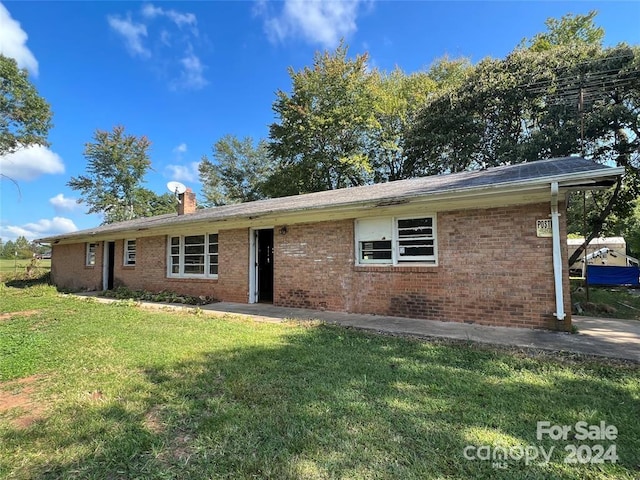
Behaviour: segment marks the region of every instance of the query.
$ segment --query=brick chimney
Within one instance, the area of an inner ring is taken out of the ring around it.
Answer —
[[[196,212],[196,197],[195,193],[190,189],[192,188],[187,188],[186,192],[178,196],[180,202],[178,205],[178,215],[190,214]]]

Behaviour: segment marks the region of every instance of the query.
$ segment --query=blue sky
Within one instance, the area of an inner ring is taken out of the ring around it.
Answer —
[[[343,37],[352,55],[369,52],[371,66],[388,71],[398,66],[408,73],[427,68],[438,56],[469,56],[474,63],[487,56],[502,58],[524,38],[544,30],[545,18],[598,10],[597,23],[605,29],[607,46],[623,42],[640,45],[640,2],[463,1],[338,1],[287,0],[275,2],[260,1],[140,2],[0,2],[0,53],[13,57],[30,72],[31,79],[54,113],[49,148],[32,148],[0,159],[0,171],[18,181],[20,192],[9,180],[0,180],[0,236],[4,241],[23,235],[30,239],[96,226],[102,221],[98,215],[87,215],[85,206],[76,204],[77,194],[65,185],[71,177],[83,174],[87,165],[81,151],[97,129],[110,130],[116,125],[124,125],[128,133],[147,136],[151,141],[152,171],[146,176],[146,187],[163,194],[168,180],[180,180],[198,192],[197,164],[203,155],[210,155],[212,144],[225,134],[266,138],[269,124],[275,120],[271,109],[277,90],[290,90],[289,66],[297,70],[311,64],[316,50],[333,49]]]

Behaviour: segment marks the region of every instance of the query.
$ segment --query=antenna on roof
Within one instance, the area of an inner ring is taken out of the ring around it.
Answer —
[[[181,203],[179,196],[186,192],[186,190],[187,190],[185,185],[177,181],[171,181],[167,183],[167,189],[174,194],[179,204],[180,203]]]

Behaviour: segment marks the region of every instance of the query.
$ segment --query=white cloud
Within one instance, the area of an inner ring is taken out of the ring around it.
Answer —
[[[0,226],[0,236],[4,239],[14,240],[20,236],[24,236],[29,240],[76,231],[79,230],[72,220],[62,217],[55,217],[52,219],[41,219],[35,222],[25,224],[20,226],[12,225],[4,225]]]
[[[44,146],[37,145],[24,148],[13,153],[4,156],[0,156],[0,173],[15,180],[32,180],[44,174],[54,174],[63,173],[65,169],[61,157]]]
[[[197,162],[193,162],[187,165],[180,165],[176,164],[168,165],[165,169],[165,176],[173,180],[185,182],[189,182],[194,183],[199,181],[199,173],[198,169],[199,163]]]
[[[66,197],[61,192],[55,196],[49,199],[49,203],[52,204],[56,212],[59,213],[65,211],[72,211],[77,209],[82,208],[75,198],[70,198]]]
[[[204,66],[196,55],[192,51],[188,50],[180,61],[182,69],[180,76],[173,81],[172,86],[175,89],[187,89],[198,90],[206,86],[208,82],[204,76]]]
[[[25,31],[21,28],[20,23],[13,19],[7,8],[0,4],[0,53],[8,57],[14,58],[20,68],[25,68],[34,76],[38,76],[38,63],[34,55],[26,45],[28,37]]]
[[[186,143],[181,143],[181,144],[177,146],[173,149],[173,153],[180,154],[186,153],[187,151],[187,147]]]
[[[126,16],[110,15],[107,18],[112,29],[122,36],[128,49],[132,56],[142,58],[150,62],[153,70],[160,72],[160,76],[169,79],[168,84],[169,88],[176,90],[188,89],[197,90],[205,87],[208,83],[204,74],[206,67],[194,50],[194,45],[201,45],[206,42],[199,38],[199,32],[197,26],[197,17],[193,13],[181,12],[147,3],[140,8],[139,12],[129,12]]]
[[[326,48],[335,48],[339,43],[341,38],[346,37],[354,33],[357,29],[356,21],[362,0],[285,0],[280,15],[272,15],[268,13],[268,5],[263,2],[259,2],[254,10],[257,14],[265,16],[265,29],[270,40],[274,42],[281,42],[290,37],[301,36],[311,43],[320,45]]]
[[[145,4],[142,8],[142,15],[147,18],[152,19],[157,17],[164,16],[168,18],[180,28],[187,26],[191,26],[194,30],[197,24],[197,19],[195,15],[191,13],[183,13],[172,10],[165,10],[160,7],[156,7],[151,4]],[[192,31],[197,34],[197,29]]]
[[[143,46],[143,38],[148,36],[146,24],[136,23],[132,21],[129,14],[125,19],[110,14],[108,17],[108,22],[111,28],[123,37],[127,48],[133,56],[139,55],[144,58],[147,58],[151,56],[151,52]]]

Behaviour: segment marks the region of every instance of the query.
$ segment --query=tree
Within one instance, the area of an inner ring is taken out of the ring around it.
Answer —
[[[638,196],[640,183],[639,179],[640,121],[637,112],[640,107],[640,49],[625,45],[604,49],[598,46],[576,45],[558,46],[545,51],[516,50],[503,60],[486,59],[479,63],[466,81],[454,89],[440,93],[431,98],[417,117],[414,127],[405,138],[405,147],[410,161],[416,163],[416,171],[426,174],[460,171],[481,166],[491,166],[565,156],[582,152],[584,156],[605,163],[613,163],[626,168],[625,184],[599,196],[600,209],[590,213],[588,241],[603,230],[607,216],[614,211],[623,218],[630,201]],[[579,111],[580,91],[584,100]]]
[[[260,140],[255,147],[252,137],[247,137],[241,140],[232,135],[226,135],[213,145],[213,162],[204,155],[199,166],[199,172],[206,204],[213,206],[259,200],[265,198],[264,185],[273,171],[274,163],[270,157],[266,141]]]
[[[0,54],[0,157],[12,153],[19,149],[33,145],[48,145],[47,137],[51,124],[52,113],[48,104],[38,93],[36,89],[29,80],[27,70],[19,69],[15,60]]]
[[[367,153],[367,132],[374,121],[370,74],[367,67],[367,54],[358,56],[354,59],[347,59],[347,48],[342,42],[335,52],[316,53],[312,68],[306,67],[299,72],[289,69],[292,85],[291,95],[279,90],[273,106],[278,121],[270,126],[270,136],[269,151],[277,163],[275,172],[265,186],[270,197],[334,189],[365,184],[371,180],[372,170]]]
[[[640,199],[636,199],[633,203],[634,207],[631,215],[626,216],[621,222],[620,229],[617,231],[625,238],[627,246],[627,253],[636,258],[640,258]]]
[[[377,183],[402,179],[414,176],[413,171],[408,167],[404,150],[401,141],[404,134],[413,119],[416,112],[424,105],[429,94],[436,89],[437,83],[426,73],[418,73],[407,75],[397,68],[390,74],[374,72],[371,79],[371,87],[373,94],[373,121],[367,130],[369,160],[373,171],[373,181]]]
[[[149,189],[143,188],[136,188],[134,195],[134,217],[149,217],[163,214],[176,213],[177,204],[174,194],[166,193],[159,195]]]
[[[1,254],[2,258],[7,259],[13,259],[15,256],[17,249],[16,251],[16,246],[14,242],[12,240],[8,240],[8,241],[4,243],[3,248]]]
[[[15,249],[17,252],[19,258],[23,259],[28,258],[32,258],[33,254],[30,243],[24,236],[18,236],[15,242]]]
[[[87,174],[71,178],[67,185],[81,192],[80,201],[89,205],[88,213],[102,213],[104,217],[104,224],[174,211],[174,208],[169,206],[169,195],[160,198],[150,191],[141,187],[144,176],[151,164],[148,153],[151,143],[145,136],[139,137],[125,134],[124,126],[116,126],[112,132],[96,130],[93,142],[85,144],[84,155],[87,161]]]
[[[550,18],[545,21],[548,31],[536,35],[531,39],[525,39],[521,42],[520,47],[529,49],[537,52],[549,50],[556,46],[583,45],[594,45],[601,46],[605,33],[603,28],[596,26],[594,20],[597,15],[597,11],[592,11],[585,15],[577,15],[569,14],[565,15],[560,19]]]

